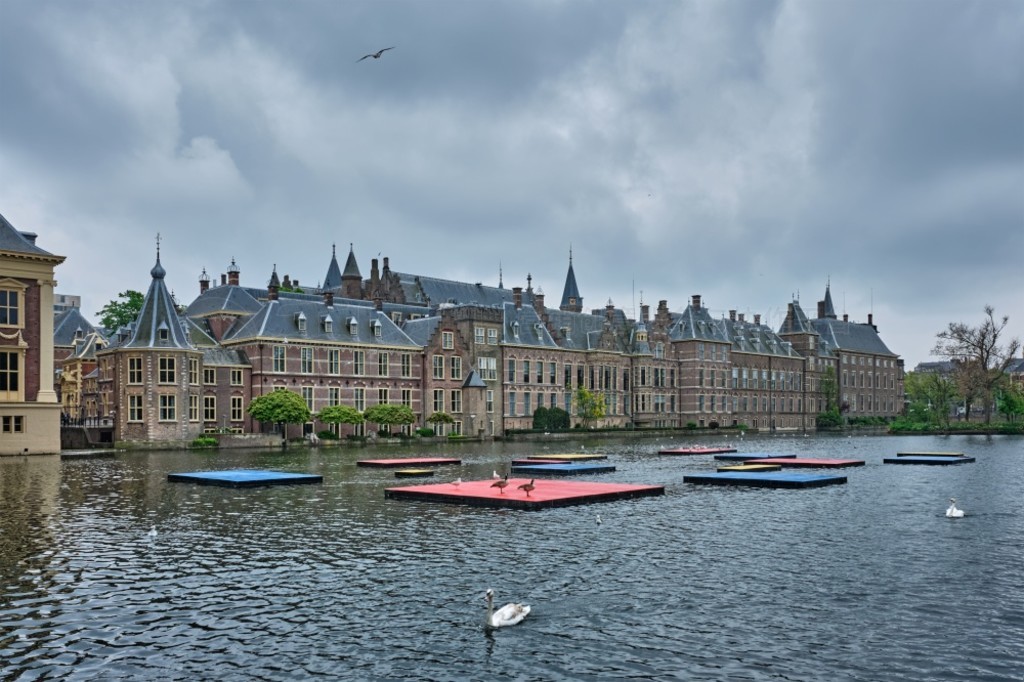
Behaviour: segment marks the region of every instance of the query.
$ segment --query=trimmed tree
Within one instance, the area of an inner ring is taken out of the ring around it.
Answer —
[[[441,424],[453,424],[455,420],[450,414],[442,411],[435,411],[425,421],[433,425],[435,434],[437,436],[437,427]]]
[[[320,421],[329,424],[349,424],[355,426],[363,423],[365,420],[363,413],[351,406],[343,405],[332,405],[322,409],[317,416]]]
[[[574,399],[576,410],[576,415],[580,418],[582,428],[590,428],[591,423],[606,416],[606,407],[605,398],[603,394],[593,392],[581,386],[575,392]]]
[[[279,389],[253,399],[249,404],[248,413],[256,420],[260,422],[277,424],[281,430],[282,436],[286,435],[285,424],[302,424],[310,421],[312,414],[304,399],[298,394],[285,389]]]
[[[378,425],[390,435],[391,427],[411,424],[415,422],[416,418],[414,413],[410,407],[403,405],[380,404],[369,407],[363,414],[365,420]]]

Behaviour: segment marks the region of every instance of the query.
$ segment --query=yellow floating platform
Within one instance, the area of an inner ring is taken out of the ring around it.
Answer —
[[[718,467],[717,472],[726,472],[730,471],[737,472],[760,472],[777,471],[781,470],[782,466],[777,464],[746,464],[742,465],[733,465]]]
[[[395,478],[416,477],[427,477],[434,476],[434,469],[416,468],[399,469],[395,471]]]

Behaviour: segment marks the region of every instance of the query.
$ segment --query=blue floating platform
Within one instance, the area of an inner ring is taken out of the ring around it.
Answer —
[[[582,463],[553,463],[547,464],[523,465],[519,466],[513,465],[511,469],[512,473],[542,475],[563,476],[614,472],[616,469],[615,465]]]
[[[785,471],[779,472],[756,473],[746,472],[726,472],[685,475],[684,482],[699,484],[780,488],[804,488],[819,487],[837,484],[843,484],[847,483],[847,477],[827,474],[810,474]]]
[[[778,458],[795,458],[796,454],[788,455],[784,455],[756,452],[749,452],[745,453],[715,454],[714,460],[727,461],[743,461],[755,459]]]
[[[190,482],[205,485],[214,485],[228,487],[250,487],[291,484],[321,483],[324,478],[320,475],[306,474],[267,470],[253,470],[239,469],[234,470],[176,473],[168,473],[168,481],[179,482]]]
[[[887,464],[903,464],[934,465],[951,465],[963,463],[974,462],[976,458],[968,456],[932,455],[899,455],[898,457],[892,458],[884,458],[883,462]]]

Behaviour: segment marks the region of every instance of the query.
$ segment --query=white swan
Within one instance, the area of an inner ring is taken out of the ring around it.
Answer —
[[[155,526],[152,526],[150,530],[147,534],[148,537],[152,539],[153,538],[157,537],[158,533],[158,532]]]
[[[490,588],[486,591],[485,596],[487,603],[487,626],[493,628],[515,625],[519,623],[530,613],[531,609],[529,605],[517,603],[509,603],[495,611],[493,607],[494,592]]]
[[[950,505],[946,511],[946,516],[950,518],[961,518],[965,515],[965,511],[957,507],[955,498],[950,498]]]

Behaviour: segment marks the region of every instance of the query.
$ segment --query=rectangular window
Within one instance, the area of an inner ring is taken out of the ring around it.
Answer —
[[[143,422],[143,396],[139,395],[129,395],[128,412],[128,422]]]
[[[571,363],[566,363],[564,366],[564,388],[571,388],[572,382],[572,367]]]
[[[314,408],[314,390],[312,386],[301,386],[301,394],[308,408],[312,411]]]
[[[189,397],[189,422],[198,422],[200,417],[199,400],[199,396],[192,393]]]
[[[508,394],[508,409],[507,414],[510,416],[516,416],[516,392],[511,390]]]
[[[313,349],[308,347],[302,347],[300,350],[300,373],[305,374],[311,374],[313,371]]]
[[[497,345],[498,341],[497,329],[491,328],[487,329],[488,345]]]
[[[532,411],[532,394],[528,393],[524,393],[524,415],[530,415]]]
[[[158,360],[159,373],[158,374],[158,382],[161,384],[173,384],[175,381],[176,370],[175,372],[175,357],[160,357]]]
[[[128,384],[133,385],[141,385],[143,382],[143,359],[140,357],[128,357]]]
[[[203,396],[203,421],[214,423],[217,421],[216,406],[216,396]]]
[[[353,374],[358,376],[365,375],[365,352],[360,350],[353,351]]]
[[[462,380],[462,357],[455,356],[451,358],[450,378],[453,380]]]
[[[515,359],[509,359],[507,362],[507,378],[508,382],[513,383],[515,382],[515,375],[516,363]]]
[[[199,360],[196,358],[189,358],[189,383],[192,385],[199,385]]]
[[[412,408],[412,389],[401,389],[401,405]]]
[[[206,385],[216,385],[216,370],[213,368],[203,368],[203,383]]]
[[[479,371],[482,380],[497,380],[496,358],[490,357],[481,357],[478,359]]]
[[[172,395],[159,395],[159,421],[163,422],[176,421],[176,396]]]
[[[432,355],[432,375],[434,379],[444,379],[444,356],[440,355]]]
[[[540,384],[543,383],[543,375],[544,371],[543,366],[543,362],[537,360],[536,365],[536,383]]]
[[[445,394],[443,389],[433,389],[433,412],[445,412],[444,408]]]
[[[243,398],[240,396],[232,396],[231,398],[230,415],[231,422],[241,422],[243,419]]]
[[[442,348],[446,350],[454,349],[454,333],[450,331],[442,331]]]
[[[458,389],[451,390],[451,412],[457,414],[462,412],[462,391]]]
[[[482,327],[474,327],[474,340],[476,344],[485,344],[485,329]]]
[[[378,404],[384,405],[389,404],[390,400],[389,388],[378,388]]]
[[[0,289],[0,326],[20,326],[20,292],[8,289]]]
[[[557,363],[551,361],[548,365],[549,373],[549,382],[551,385],[555,385],[557,380]]]
[[[328,405],[333,406],[340,405],[340,389],[337,387],[328,387]]]
[[[530,383],[530,364],[531,364],[529,360],[525,360],[522,362],[523,370],[523,383]]]
[[[385,377],[389,376],[389,354],[386,352],[380,352],[378,355],[378,376]]]
[[[412,377],[412,358],[410,353],[403,353],[401,356],[401,376],[404,378],[408,378]]]
[[[17,415],[6,415],[2,417],[2,433],[24,433],[24,420],[23,416]]]
[[[275,372],[281,373],[286,371],[286,348],[282,345],[277,345],[272,347],[272,371]]]
[[[494,413],[494,390],[486,390],[485,395],[485,408],[487,413]]]
[[[355,409],[361,412],[366,410],[365,389],[360,387],[354,389],[354,405]]]
[[[328,349],[328,374],[335,375],[340,375],[340,349]]]
[[[243,386],[243,371],[240,369],[230,369],[230,382],[231,386]]]

